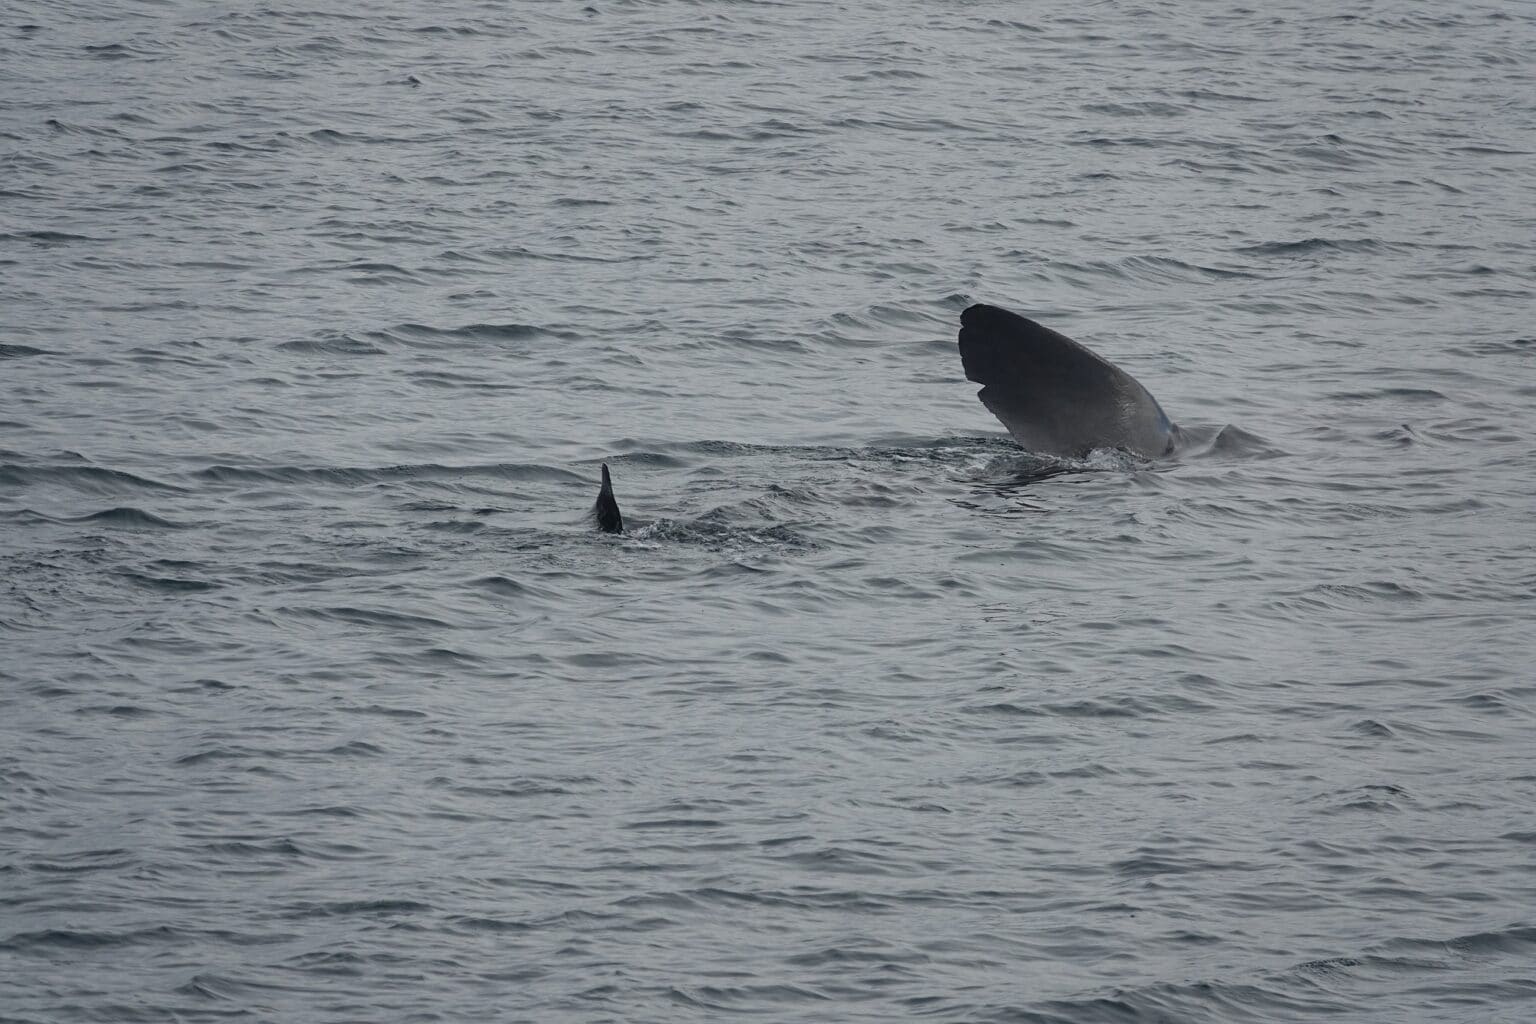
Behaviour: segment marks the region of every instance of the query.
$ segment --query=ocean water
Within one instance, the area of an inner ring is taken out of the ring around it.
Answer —
[[[537,1021],[1522,1022],[1536,1019],[1536,444],[1536,6],[1526,2],[1306,4],[787,2],[11,2],[0,8],[0,1017],[7,1021]],[[1064,463],[1023,453],[977,401],[954,348],[959,311],[977,300],[1007,306],[1085,342],[1139,377],[1187,433],[1185,448],[1154,464],[1107,451]],[[631,530],[605,537],[587,519],[606,461]]]

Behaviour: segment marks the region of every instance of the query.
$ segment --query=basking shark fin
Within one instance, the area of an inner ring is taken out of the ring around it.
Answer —
[[[1131,376],[1072,339],[1000,307],[976,303],[962,312],[958,343],[966,378],[983,386],[977,396],[1021,446],[1035,453],[1080,458],[1095,448],[1120,448],[1151,459],[1171,452],[1179,433],[1150,393]]]
[[[599,529],[608,533],[623,533],[623,518],[613,493],[609,467],[603,463],[601,470],[601,488],[594,507],[594,516]]]

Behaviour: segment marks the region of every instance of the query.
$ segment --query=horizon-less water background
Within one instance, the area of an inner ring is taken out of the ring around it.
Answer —
[[[1527,3],[1200,4],[576,3],[9,3],[0,14],[0,1014],[14,1022],[179,1021],[1529,1021],[1536,1012],[1536,765],[1532,758],[1536,355],[1536,8]],[[1153,465],[1106,453],[1056,466],[1020,453],[962,380],[953,333],[971,301],[999,302],[1081,339],[1140,377],[1190,436],[1182,453]],[[604,538],[584,519],[606,460],[632,531]]]

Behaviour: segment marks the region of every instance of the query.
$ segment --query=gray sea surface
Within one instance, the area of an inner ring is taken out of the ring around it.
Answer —
[[[0,7],[0,1019],[22,1022],[405,1021],[1529,1022],[1536,1011],[1536,3],[904,2],[10,0]],[[1065,462],[1022,452],[976,399],[954,346],[960,311],[973,301],[1002,304],[1088,344],[1143,381],[1187,435],[1179,453],[1153,463],[1108,450]],[[606,537],[589,520],[601,463],[610,465],[629,532]]]

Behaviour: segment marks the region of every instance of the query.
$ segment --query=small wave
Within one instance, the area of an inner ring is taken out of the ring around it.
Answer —
[[[1265,439],[1231,424],[1226,424],[1211,433],[1209,427],[1184,427],[1181,452],[1190,456],[1219,455],[1258,459],[1279,458],[1288,454]]]
[[[356,275],[349,279],[356,283],[377,284],[421,283],[421,275],[396,264],[374,261],[335,261],[307,266],[299,269],[294,273],[303,273],[309,271],[332,272],[341,272]]]
[[[943,316],[904,305],[888,304],[878,304],[868,307],[867,314],[869,319],[875,323],[895,327],[909,327],[927,330],[941,326],[945,331],[949,331],[949,321]]]
[[[1405,601],[1420,601],[1425,597],[1419,590],[1391,580],[1375,580],[1352,584],[1318,584],[1308,589],[1307,593],[1316,595],[1325,600],[1337,599],[1344,602]]]
[[[1440,391],[1430,388],[1386,387],[1361,391],[1335,392],[1323,396],[1326,400],[1350,402],[1375,401],[1385,399],[1405,399],[1415,402],[1445,402],[1449,400],[1447,395]]]
[[[473,796],[520,799],[532,797],[569,795],[590,790],[601,783],[592,776],[551,776],[517,779],[494,785],[462,783],[444,776],[438,776],[430,779],[428,785],[462,795]]]
[[[203,853],[220,856],[247,857],[264,857],[276,854],[282,857],[306,857],[306,851],[290,838],[280,837],[263,840],[227,840],[204,843],[200,848]]]
[[[1350,726],[1350,730],[1358,735],[1365,737],[1383,739],[1395,737],[1395,733],[1390,727],[1383,723],[1372,719],[1363,719]]]
[[[1043,772],[1034,770],[1008,771],[1004,770],[972,774],[961,777],[960,781],[970,784],[1019,788],[1031,788],[1047,784],[1051,781],[1051,776]]]
[[[1311,1021],[1348,1018],[1358,1007],[1354,1002],[1313,989],[1303,992],[1290,991],[1275,983],[1256,984],[1231,981],[1200,981],[1183,983],[1159,983],[1115,990],[1114,997],[1099,996],[1076,1000],[1054,1000],[1033,1004],[1028,1011],[995,1018],[1056,1024],[1075,1024],[1092,1021],[1139,1022],[1266,1020]]]
[[[45,350],[25,345],[16,345],[0,343],[0,359],[18,358],[28,356],[50,354]]]
[[[86,515],[59,520],[64,522],[85,523],[103,523],[108,525],[137,528],[181,529],[187,525],[169,520],[140,509],[131,507],[117,507]]]
[[[125,570],[118,574],[133,583],[146,589],[169,593],[195,593],[218,589],[221,585],[212,581],[153,576]]]
[[[55,118],[49,118],[44,123],[51,129],[60,134],[80,135],[116,139],[121,139],[125,137],[123,132],[115,128],[105,126],[80,124],[65,122]]]
[[[1384,942],[1380,948],[1390,950],[1437,952],[1449,952],[1468,957],[1501,954],[1529,957],[1536,956],[1536,926],[1519,924],[1502,930],[1476,932],[1446,939],[1398,938]]]
[[[303,903],[287,911],[285,916],[299,919],[340,916],[387,916],[425,912],[432,909],[431,905],[414,900],[381,898],[370,900],[346,900],[321,903]]]
[[[525,598],[543,593],[539,589],[501,575],[494,575],[477,579],[471,582],[475,587],[503,597]]]
[[[1054,262],[1048,265],[1052,271],[1155,283],[1184,282],[1237,279],[1260,279],[1262,275],[1237,269],[1202,265],[1168,257],[1137,255],[1111,261],[1096,261],[1084,263]]]
[[[428,25],[414,28],[410,30],[415,33],[433,35],[450,35],[471,37],[481,35],[480,31],[470,26],[464,25]]]
[[[385,355],[385,350],[340,331],[321,331],[314,338],[293,340],[280,343],[277,347],[283,350],[299,352],[344,355]]]
[[[967,713],[1009,717],[1041,717],[1045,714],[1038,708],[1024,706],[1010,701],[1002,701],[968,707],[964,709]]]
[[[177,994],[207,1001],[233,1001],[251,998],[252,986],[226,976],[209,973],[198,973],[174,990]]]
[[[722,827],[725,823],[718,819],[664,818],[630,822],[622,826],[626,830],[638,831],[659,830],[670,831],[674,830],[715,829]]]
[[[124,720],[134,720],[134,718],[156,718],[161,713],[136,705],[89,705],[82,708],[75,708],[75,714],[86,715],[106,715],[110,718],[124,718]]]
[[[88,465],[34,465],[0,464],[0,485],[19,487],[58,484],[95,494],[112,494],[127,491],[184,492],[183,488],[122,471]]]
[[[194,766],[212,762],[242,760],[257,756],[257,752],[246,748],[213,747],[207,749],[184,755],[176,759],[174,763],[181,766]]]
[[[65,243],[100,240],[84,235],[59,231],[47,230],[28,231],[0,234],[0,241],[21,240],[47,244],[61,244]]]
[[[898,868],[897,858],[873,849],[857,848],[850,844],[830,844],[811,849],[768,855],[768,859],[813,874],[847,874],[864,876],[893,874]]]
[[[377,704],[362,706],[355,706],[340,708],[344,713],[360,715],[376,716],[390,719],[405,720],[416,720],[425,719],[430,716],[425,712],[413,709],[386,706]]]
[[[1390,244],[1381,240],[1368,238],[1350,239],[1332,239],[1320,237],[1310,237],[1292,241],[1270,241],[1236,248],[1236,252],[1253,255],[1293,257],[1318,253],[1337,252],[1360,253],[1379,253],[1389,248]]]
[[[730,986],[722,985],[701,985],[690,988],[668,987],[667,992],[669,998],[680,1005],[704,1010],[712,1017],[735,1012],[761,1012],[764,1007],[785,1007],[819,1003],[833,1000],[834,996],[804,986],[787,983],[761,983]]]
[[[80,930],[63,928],[17,933],[0,941],[0,949],[15,952],[28,952],[51,949],[80,950],[135,946],[150,941],[161,941],[185,936],[180,930],[167,926],[158,926],[149,928],[117,932]]]
[[[556,330],[535,325],[516,323],[477,323],[451,328],[446,328],[417,323],[400,323],[382,333],[417,340],[444,340],[491,342],[525,341],[546,338],[558,338],[566,340],[576,340],[580,336],[572,332]]]
[[[289,606],[277,610],[298,618],[344,622],[356,625],[384,627],[394,629],[449,629],[449,624],[439,619],[388,610],[350,606],[312,607],[297,607]]]
[[[375,757],[383,754],[385,750],[375,745],[364,741],[356,740],[327,749],[324,754],[331,757]]]
[[[135,859],[128,850],[120,848],[99,849],[57,855],[49,859],[37,859],[25,863],[28,870],[51,874],[77,875],[105,871],[119,872],[135,863]]]
[[[1150,850],[1142,850],[1136,856],[1111,863],[1110,868],[1123,877],[1140,878],[1182,874],[1209,870],[1217,866],[1200,858],[1171,856]]]
[[[443,920],[448,929],[461,929],[469,931],[502,934],[514,934],[539,931],[541,926],[529,922],[506,919],[464,915],[452,915]]]
[[[124,58],[133,56],[133,52],[127,45],[117,43],[94,45],[88,44],[81,47],[83,51],[95,57],[106,59]]]
[[[1190,111],[1190,107],[1186,105],[1153,101],[1146,101],[1135,103],[1092,103],[1083,105],[1082,109],[1087,112],[1118,116],[1134,117],[1141,116],[1164,117],[1182,116]]]
[[[333,145],[359,141],[369,141],[369,136],[353,134],[334,129],[322,128],[307,133],[307,137],[313,141]]]
[[[1045,33],[1046,29],[1033,23],[997,18],[988,18],[984,24],[989,28],[1005,28],[1033,34]]]
[[[1507,339],[1487,339],[1470,342],[1452,351],[1464,351],[1477,356],[1494,356],[1511,355],[1526,357],[1536,354],[1536,337],[1518,337]]]
[[[633,262],[646,258],[641,256],[599,256],[583,253],[539,251],[519,246],[488,249],[483,251],[485,255],[492,258],[505,260],[510,259],[578,263],[607,264],[619,264]]]

